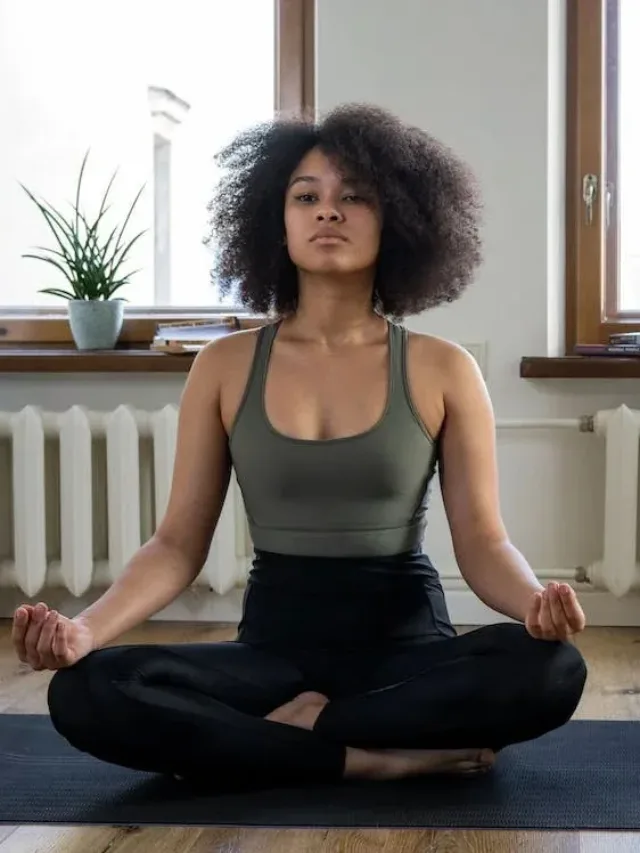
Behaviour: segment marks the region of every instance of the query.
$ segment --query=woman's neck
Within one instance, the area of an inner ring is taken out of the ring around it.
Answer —
[[[372,276],[368,271],[366,275],[332,277],[300,276],[297,311],[284,321],[289,330],[299,337],[326,345],[360,342],[371,337],[386,322],[373,309],[372,299],[373,283]]]

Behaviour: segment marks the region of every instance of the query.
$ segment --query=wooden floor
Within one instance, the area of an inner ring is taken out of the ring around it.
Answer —
[[[476,831],[382,830],[269,830],[172,828],[120,829],[109,827],[79,827],[59,828],[39,826],[16,827],[0,826],[0,853],[319,853],[458,853],[629,853],[640,850],[640,833],[571,833]],[[640,719],[640,629],[590,628],[577,641],[591,668],[587,688],[575,717],[613,719]],[[35,673],[17,662],[10,647],[10,626],[8,620],[0,620],[0,713],[46,713],[45,695],[51,673]],[[229,639],[235,635],[234,627],[213,629],[197,625],[150,623],[118,640],[122,642],[175,642]]]

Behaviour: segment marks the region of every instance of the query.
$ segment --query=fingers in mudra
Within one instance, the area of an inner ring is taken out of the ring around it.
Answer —
[[[561,584],[559,592],[565,614],[572,633],[578,633],[585,629],[586,622],[585,615],[574,590],[568,584]]]
[[[566,584],[549,583],[544,591],[536,594],[533,605],[527,620],[527,627],[530,634],[535,637],[541,639],[566,641],[570,636],[583,630],[585,625],[585,617],[574,590]]]
[[[558,592],[550,583],[542,594],[542,604],[540,617],[540,621],[542,633],[545,639],[553,639],[566,640],[568,636],[568,628],[564,614],[564,610],[561,603],[558,598]]]
[[[62,662],[59,650],[62,649],[60,631],[63,624],[62,618],[56,611],[50,610],[48,614],[44,617],[40,637],[37,646],[37,650],[42,668],[52,669],[60,666]]]
[[[34,670],[55,669],[68,664],[69,654],[66,632],[66,618],[54,610],[49,609],[45,603],[41,602],[35,606],[23,605],[15,611],[12,632],[12,642],[20,660],[30,665]]]
[[[40,660],[37,648],[46,615],[50,609],[41,601],[36,606],[24,605],[18,608],[14,616],[12,637],[14,646],[21,661],[28,664],[34,668],[40,668]]]

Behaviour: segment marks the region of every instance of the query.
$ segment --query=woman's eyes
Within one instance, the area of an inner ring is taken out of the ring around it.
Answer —
[[[303,193],[296,196],[296,199],[304,203],[313,203],[318,201],[318,195],[311,193]],[[352,193],[348,193],[343,196],[341,200],[351,203],[364,202],[365,200],[362,196]]]

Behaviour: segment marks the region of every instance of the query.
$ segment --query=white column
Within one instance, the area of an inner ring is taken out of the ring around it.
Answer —
[[[189,104],[167,89],[150,86],[148,90],[148,100],[152,119],[154,151],[154,177],[153,184],[154,208],[154,305],[171,305],[171,142],[173,134],[190,108]]]

